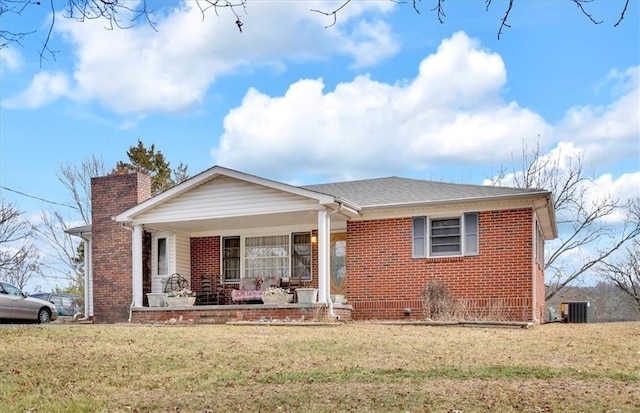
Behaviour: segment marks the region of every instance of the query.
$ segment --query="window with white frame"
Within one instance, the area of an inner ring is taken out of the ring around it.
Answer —
[[[241,268],[241,251],[240,236],[235,236],[233,237],[222,237],[222,277],[225,282],[237,282],[240,280]]]
[[[282,235],[256,236],[244,237],[237,236],[223,237],[221,241],[221,270],[223,282],[236,283],[240,281],[240,276],[250,278],[276,276],[283,278],[294,276],[306,281],[311,280],[312,276],[311,270],[312,258],[311,232],[305,232]]]
[[[448,256],[474,255],[479,253],[478,232],[479,222],[478,213],[467,213],[460,216],[430,218],[425,216],[413,217],[413,258]]]
[[[156,240],[156,267],[157,271],[156,275],[168,275],[168,241],[166,237],[157,237]]]
[[[282,277],[289,277],[290,271],[290,262],[289,239],[289,235],[276,235],[272,236],[246,237],[244,241],[245,246],[244,251],[244,276],[250,278],[274,276]]]
[[[464,223],[465,243],[464,247],[465,251],[465,255],[474,255],[479,253],[479,247],[478,243],[479,235],[479,220],[478,213],[465,213],[464,216]]]
[[[292,264],[291,262],[292,269],[291,276],[294,278],[306,281],[311,280],[312,247],[311,238],[311,233],[306,232],[304,233],[296,233],[292,234]]]

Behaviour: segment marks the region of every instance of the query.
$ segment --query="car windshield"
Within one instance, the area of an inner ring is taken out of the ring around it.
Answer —
[[[10,284],[6,283],[0,283],[2,287],[4,293],[7,294],[15,296],[21,296],[23,295],[22,291],[18,288]]]

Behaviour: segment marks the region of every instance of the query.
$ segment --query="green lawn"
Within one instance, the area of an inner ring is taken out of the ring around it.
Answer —
[[[166,412],[310,412],[455,412],[544,412],[640,412],[640,323],[582,324],[552,324],[523,329],[407,326],[356,323],[333,327],[236,326],[212,325],[194,326],[86,325],[8,326],[0,328],[0,410],[4,412]]]

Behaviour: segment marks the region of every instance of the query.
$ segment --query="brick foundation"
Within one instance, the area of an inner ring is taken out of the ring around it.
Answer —
[[[133,322],[141,323],[164,322],[181,317],[186,322],[192,319],[194,323],[211,324],[222,324],[235,321],[257,321],[263,318],[267,320],[303,320],[307,322],[322,322],[337,321],[329,316],[328,307],[320,304],[310,305],[298,305],[294,304],[278,306],[256,304],[252,305],[199,306],[172,310],[164,308],[141,308],[133,310]],[[336,305],[333,312],[340,316],[340,321],[351,321],[351,307],[344,305]]]

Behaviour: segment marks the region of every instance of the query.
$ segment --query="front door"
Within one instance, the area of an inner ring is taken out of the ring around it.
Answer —
[[[346,279],[347,275],[346,256],[346,233],[331,233],[330,248],[330,294],[340,294],[346,297],[347,293],[347,286]]]

